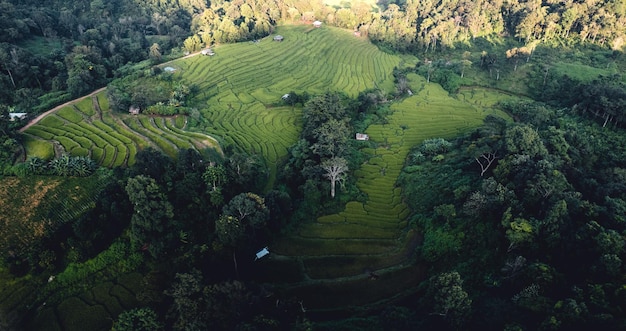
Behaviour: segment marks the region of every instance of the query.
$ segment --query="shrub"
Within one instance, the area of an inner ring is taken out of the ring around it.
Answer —
[[[146,331],[161,330],[162,326],[157,319],[157,315],[151,308],[137,308],[121,313],[113,326],[113,331]]]
[[[452,145],[451,143],[442,138],[433,138],[431,139],[427,139],[423,141],[420,147],[420,151],[424,154],[429,156],[433,156],[439,154],[446,153]]]

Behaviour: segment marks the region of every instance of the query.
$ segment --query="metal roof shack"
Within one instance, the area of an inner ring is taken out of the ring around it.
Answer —
[[[270,253],[267,246],[256,253],[255,261],[262,258]]]

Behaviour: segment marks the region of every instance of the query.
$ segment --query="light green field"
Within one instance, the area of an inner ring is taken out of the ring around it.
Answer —
[[[607,76],[616,73],[614,70],[604,69],[597,68],[582,64],[574,63],[556,62],[554,65],[554,69],[559,76],[566,75],[574,79],[584,82],[588,83],[602,75]]]
[[[287,149],[296,141],[300,128],[301,110],[288,107],[274,107],[281,102],[281,96],[290,92],[316,94],[328,91],[341,91],[355,98],[363,90],[377,86],[387,91],[393,91],[392,69],[400,63],[399,57],[381,52],[366,39],[356,38],[348,31],[330,27],[315,29],[305,26],[280,26],[275,32],[285,37],[283,42],[275,42],[271,36],[255,42],[221,45],[214,48],[215,56],[199,56],[177,61],[168,65],[179,69],[176,74],[191,85],[199,87],[200,92],[195,100],[202,112],[202,118],[198,126],[200,130],[218,138],[226,144],[231,144],[248,152],[261,154],[266,160],[272,175],[268,188],[272,183],[276,172],[275,168],[278,161],[287,155]]]
[[[134,165],[136,152],[150,146],[160,149],[166,154],[175,158],[181,148],[191,148],[202,152],[208,148],[220,148],[218,142],[211,137],[203,134],[189,132],[176,128],[176,118],[150,117],[141,115],[135,116],[120,114],[113,114],[108,107],[104,91],[92,97],[85,97],[43,118],[40,122],[24,131],[25,148],[28,156],[37,156],[43,158],[51,158],[54,154],[51,142],[58,142],[63,151],[75,156],[89,156],[101,165],[107,167]]]

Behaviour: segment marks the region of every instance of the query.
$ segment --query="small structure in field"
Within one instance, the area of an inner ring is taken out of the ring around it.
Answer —
[[[284,38],[282,35],[277,35],[273,37],[274,42],[275,41],[282,42]]]
[[[284,100],[285,100],[289,99],[290,95],[291,94],[286,93],[288,94],[284,94],[281,98]]]
[[[355,37],[359,37],[361,36],[361,32],[357,30],[358,31],[354,31],[353,33]]]
[[[129,114],[134,115],[138,115],[140,112],[140,108],[135,106],[130,106],[129,109]]]
[[[22,120],[25,119],[28,114],[29,113],[9,113],[9,117],[10,121]]]
[[[369,136],[367,134],[357,133],[356,134],[356,140],[362,141],[366,141],[369,140]]]
[[[269,254],[270,253],[267,246],[256,253],[255,261]]]
[[[313,26],[317,28],[321,27],[322,23],[322,22],[317,20],[313,22]]]
[[[209,48],[208,48],[203,50],[202,49],[201,54],[203,55],[212,56],[216,54],[211,50],[213,49]]]
[[[172,73],[176,71],[176,69],[172,67],[168,66],[166,67],[164,67],[163,70],[168,73]]]

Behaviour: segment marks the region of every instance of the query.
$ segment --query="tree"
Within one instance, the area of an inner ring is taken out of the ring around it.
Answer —
[[[227,246],[236,247],[241,240],[244,236],[246,228],[244,224],[240,220],[235,217],[228,215],[222,215],[217,219],[215,226],[216,227],[215,231],[219,241],[223,244]]]
[[[221,215],[216,222],[215,227],[215,231],[219,242],[233,249],[233,261],[236,274],[239,278],[238,265],[236,255],[236,247],[239,246],[245,237],[247,226],[239,219],[230,215]]]
[[[170,175],[170,171],[172,171],[173,165],[173,160],[161,152],[151,147],[145,149],[140,151],[136,154],[136,163],[130,168],[130,176],[144,175],[154,179],[160,184],[164,184]]]
[[[66,57],[65,61],[68,73],[68,77],[67,81],[68,91],[75,97],[80,96],[106,84],[106,68],[101,64],[101,56],[98,49],[91,47],[78,46]]]
[[[547,152],[542,140],[537,131],[528,125],[517,125],[506,130],[505,135],[505,143],[508,153],[528,155],[532,158],[545,155]]]
[[[463,282],[458,272],[454,271],[440,274],[432,279],[429,289],[433,296],[434,302],[434,313],[442,316],[454,327],[459,328],[463,325],[471,310],[472,301],[469,297],[468,293],[462,288]]]
[[[331,197],[334,198],[335,196],[335,188],[336,182],[344,183],[343,182],[345,179],[345,174],[347,173],[348,169],[347,161],[343,158],[339,157],[334,157],[324,161],[321,166],[326,172],[324,175],[325,178],[329,179],[331,186]]]
[[[344,105],[341,97],[335,93],[325,93],[325,94],[312,98],[306,103],[303,112],[304,127],[301,134],[304,138],[313,140],[316,130],[331,119],[341,120],[347,117],[347,110]]]
[[[505,212],[501,223],[506,231],[506,236],[509,241],[509,246],[507,250],[510,251],[521,246],[522,245],[527,243],[531,243],[534,238],[536,230],[534,226],[528,221],[522,218],[517,218],[513,219],[510,206]]]
[[[225,165],[230,191],[240,192],[245,190],[250,191],[261,191],[266,182],[268,175],[267,169],[263,160],[261,157],[255,154],[250,155],[243,153],[235,153],[226,160]]]
[[[147,245],[147,249],[153,257],[157,257],[164,252],[171,242],[174,235],[173,208],[167,198],[154,179],[143,175],[139,175],[128,179],[126,189],[129,199],[133,205],[134,211],[131,221],[131,227],[130,232],[131,242],[138,246],[142,246]]]
[[[0,47],[0,63],[4,68],[7,72],[11,81],[13,88],[16,88],[16,84],[11,69],[14,67],[13,62],[11,59],[11,55],[9,55],[14,53],[14,49],[8,52],[5,49],[5,47]]]
[[[209,190],[210,200],[213,205],[218,206],[222,204],[224,200],[222,192],[222,185],[227,182],[226,173],[225,169],[223,165],[217,165],[212,162],[206,169],[202,175],[202,177],[210,191]]]
[[[162,55],[161,52],[161,48],[158,43],[154,43],[150,46],[149,51],[149,56],[151,60],[155,63],[158,63],[161,59]]]
[[[313,152],[321,157],[331,157],[331,158],[344,156],[348,145],[348,141],[350,134],[350,130],[346,122],[334,119],[330,119],[324,123],[313,131],[314,142],[312,143],[311,148]]]
[[[269,211],[264,203],[264,199],[253,193],[241,193],[233,198],[223,209],[223,215],[235,217],[238,221],[254,230],[264,226],[269,215]]]
[[[120,314],[112,329],[114,331],[143,331],[162,330],[163,326],[158,321],[156,313],[150,308],[137,308],[131,310],[125,311]]]
[[[177,273],[171,287],[164,292],[174,300],[168,312],[168,319],[172,320],[174,330],[207,330],[206,317],[203,313],[207,308],[206,297],[204,293],[205,289],[202,285],[202,275],[197,270],[193,270],[189,273]]]
[[[475,156],[475,161],[480,165],[481,171],[480,176],[482,177],[486,171],[490,168],[493,163],[497,158],[497,154],[490,152],[486,152],[476,157]]]

